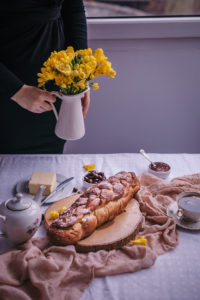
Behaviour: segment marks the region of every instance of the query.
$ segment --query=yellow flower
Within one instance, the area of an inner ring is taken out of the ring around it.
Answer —
[[[57,218],[58,218],[59,214],[56,210],[54,210],[50,212],[50,219],[53,220]]]
[[[62,206],[59,210],[58,212],[60,213],[66,210],[68,208],[66,206]]]
[[[73,73],[74,77],[77,77],[79,74],[78,70],[74,70]]]
[[[74,48],[72,46],[68,46],[70,47],[67,47],[66,52],[67,53],[74,53]]]
[[[48,81],[53,80],[56,85],[61,88],[61,91],[66,94],[72,95],[84,91],[89,81],[93,79],[102,75],[114,78],[116,73],[112,68],[110,63],[101,48],[97,49],[93,52],[91,48],[74,51],[73,47],[69,46],[66,50],[57,51],[53,51],[47,60],[44,62],[40,73],[38,73],[38,86],[43,88]],[[98,84],[94,83],[89,85],[94,87],[92,88],[95,90],[99,88]]]
[[[81,70],[78,76],[81,78],[79,79],[83,79],[86,78],[85,73],[82,71]]]
[[[99,89],[99,87],[98,83],[93,83],[92,86],[93,90],[95,90]]]
[[[83,82],[85,81],[80,81],[77,83],[77,87],[79,87],[83,90],[85,90],[86,86],[87,85]]]
[[[114,78],[116,76],[116,72],[112,69],[108,72],[108,77]]]

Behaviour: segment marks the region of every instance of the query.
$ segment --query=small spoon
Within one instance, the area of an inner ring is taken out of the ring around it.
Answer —
[[[144,150],[142,149],[141,148],[140,152],[153,166],[156,167],[156,164],[153,162],[151,160]]]

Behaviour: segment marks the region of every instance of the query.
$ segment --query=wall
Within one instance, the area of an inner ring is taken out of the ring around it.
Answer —
[[[98,80],[101,89],[91,92],[91,106],[85,122],[86,128],[86,136],[80,140],[66,143],[65,153],[109,153],[138,152],[140,148],[144,148],[147,152],[168,153],[200,153],[200,147],[200,29],[200,22],[190,24],[186,27],[182,25],[178,30],[166,21],[165,27],[156,25],[156,32],[147,32],[151,26],[141,27],[134,26],[134,32],[128,27],[119,26],[114,32],[108,25],[100,27],[96,24],[89,24],[89,45],[93,50],[101,46],[117,72],[116,79],[103,78]],[[170,27],[170,34],[166,31]],[[158,31],[159,27],[164,30]]]

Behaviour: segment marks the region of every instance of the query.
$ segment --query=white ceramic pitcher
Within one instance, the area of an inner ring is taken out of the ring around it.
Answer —
[[[56,126],[55,129],[55,134],[59,137],[65,140],[76,140],[82,138],[85,134],[85,128],[83,115],[82,108],[81,98],[83,98],[85,93],[90,89],[88,87],[85,91],[79,94],[73,95],[65,95],[60,92],[52,92],[52,95],[53,94],[60,98],[62,101],[60,109],[59,114],[58,114],[54,104],[51,103],[53,110],[54,113],[57,120]]]

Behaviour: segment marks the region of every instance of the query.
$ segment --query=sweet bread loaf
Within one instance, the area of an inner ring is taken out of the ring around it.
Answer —
[[[108,221],[113,219],[124,210],[129,201],[139,189],[140,185],[136,175],[132,172],[120,172],[115,175],[89,188],[67,209],[61,213],[57,219],[55,219],[47,230],[48,239],[55,245],[63,245],[76,244],[81,239],[89,235],[98,227]]]

